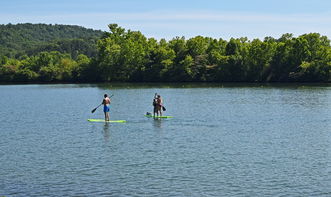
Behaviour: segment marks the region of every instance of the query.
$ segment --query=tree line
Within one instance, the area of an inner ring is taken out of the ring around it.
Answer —
[[[91,45],[83,39],[84,44],[79,45],[81,49],[74,53],[54,47],[39,48],[39,50],[16,57],[5,55],[0,56],[0,81],[5,82],[138,82],[330,82],[331,54],[330,40],[325,36],[315,33],[306,34],[296,37],[287,33],[278,38],[267,37],[262,40],[258,39],[250,40],[246,38],[232,38],[228,40],[199,36],[188,39],[184,37],[176,37],[168,41],[164,39],[158,40],[146,37],[139,31],[126,30],[116,24],[109,24],[109,32],[105,32]],[[82,51],[89,51],[89,47],[95,49],[95,53],[87,53]],[[56,42],[66,42],[61,39]]]

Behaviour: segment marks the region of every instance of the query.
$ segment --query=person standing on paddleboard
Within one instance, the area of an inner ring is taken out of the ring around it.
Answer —
[[[105,121],[109,121],[110,119],[109,113],[110,109],[110,105],[111,101],[107,94],[104,94],[104,98],[102,102],[102,103],[104,106],[103,110],[105,115]]]
[[[161,96],[156,93],[153,100],[153,104],[154,108],[153,113],[154,111],[154,117],[156,113],[158,117],[160,113],[160,116],[162,116],[162,104],[163,104]]]

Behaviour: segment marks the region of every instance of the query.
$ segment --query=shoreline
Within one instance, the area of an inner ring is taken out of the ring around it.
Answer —
[[[6,83],[0,82],[0,86],[21,85],[79,85],[85,85],[108,86],[112,87],[143,86],[148,86],[152,87],[156,86],[185,87],[193,87],[197,86],[204,87],[268,87],[297,86],[310,86],[327,87],[331,87],[331,82],[86,82],[82,83],[82,82],[78,83],[70,82],[40,82],[32,83],[28,82],[20,83]]]

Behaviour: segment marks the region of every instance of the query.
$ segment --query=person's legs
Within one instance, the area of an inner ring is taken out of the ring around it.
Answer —
[[[110,120],[109,115],[109,106],[106,106],[105,104],[104,108],[105,120],[105,121],[109,121]]]
[[[158,117],[160,113],[160,116],[162,116],[161,107],[162,106],[157,106],[157,115]]]
[[[107,121],[110,121],[110,117],[109,112],[110,111],[106,112],[106,115]]]
[[[155,114],[157,113],[157,107],[155,105],[153,111],[153,115],[155,118]]]

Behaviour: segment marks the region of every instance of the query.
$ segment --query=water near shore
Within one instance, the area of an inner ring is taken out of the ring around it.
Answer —
[[[276,86],[256,85],[196,85],[192,84],[160,85],[135,85],[131,84],[97,85],[0,85],[0,196],[167,196],[331,196],[331,88],[326,85],[280,85]],[[108,124],[87,122],[87,118],[104,118],[101,107],[93,115],[90,111],[101,102],[104,93],[113,94],[111,108],[111,119],[118,120],[127,119],[127,123]],[[152,99],[156,91],[163,96],[167,115],[173,115],[173,119],[156,120],[144,117],[145,112],[152,112]]]

